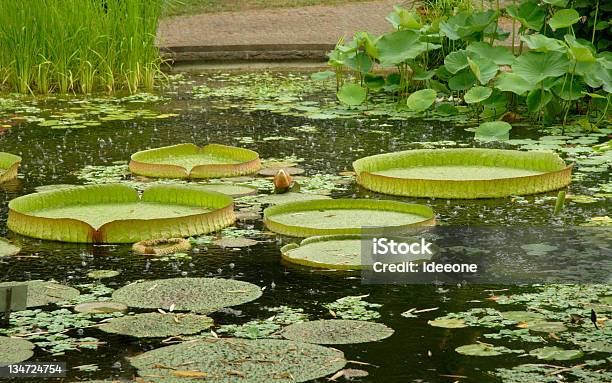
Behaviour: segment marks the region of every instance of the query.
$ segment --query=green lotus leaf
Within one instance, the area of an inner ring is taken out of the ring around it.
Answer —
[[[578,350],[568,350],[553,346],[552,346],[535,349],[529,352],[529,355],[536,357],[539,359],[548,361],[552,360],[561,361],[570,360],[580,358],[584,355],[582,351]]]
[[[449,79],[448,85],[451,90],[458,91],[463,91],[469,89],[476,83],[477,79],[470,69],[465,68],[460,71],[454,76]]]
[[[51,303],[74,299],[80,295],[79,291],[71,287],[52,282],[48,282],[37,280],[21,282],[0,282],[0,287],[8,287],[16,285],[27,285],[27,307],[30,308],[34,307],[45,306]]]
[[[325,80],[329,78],[333,77],[337,74],[333,71],[331,71],[327,70],[327,71],[316,72],[311,74],[311,76],[310,76],[312,80],[317,81]]]
[[[103,185],[92,185],[26,195],[12,200],[9,204],[8,227],[17,233],[36,238],[69,242],[118,243],[135,242],[152,238],[183,237],[211,232],[229,225],[235,221],[231,197],[218,193],[180,185],[155,185],[149,188],[139,197],[137,191],[128,186],[121,184],[107,184]]]
[[[468,63],[471,70],[480,83],[483,85],[487,84],[490,80],[494,78],[498,71],[498,67],[491,59],[484,57],[478,56],[473,57],[468,57]]]
[[[429,89],[423,89],[413,93],[408,97],[407,101],[407,105],[410,110],[417,112],[422,112],[426,110],[431,107],[434,102],[436,98],[436,91]]]
[[[578,12],[574,9],[570,8],[571,9],[563,9],[557,10],[554,14],[548,21],[549,26],[554,30],[562,28],[567,28],[578,22],[580,20],[580,16]]]
[[[363,158],[354,162],[353,166],[357,174],[357,182],[368,189],[387,194],[420,197],[462,198],[488,198],[532,194],[558,189],[570,184],[571,168],[557,154],[545,152],[526,152],[509,150],[463,148],[461,149],[422,149],[383,154]]]
[[[74,307],[74,311],[79,313],[92,314],[99,314],[116,313],[118,312],[123,313],[128,311],[128,306],[122,303],[115,302],[109,301],[97,301],[93,302],[87,302],[79,304]]]
[[[191,311],[201,313],[211,312],[223,308],[242,304],[259,298],[262,293],[259,287],[250,283],[236,280],[213,278],[174,278],[170,279],[152,280],[130,284],[115,291],[112,296],[113,300],[136,308],[161,309],[168,310],[172,307],[176,311]]]
[[[431,326],[435,327],[448,328],[465,328],[470,326],[462,319],[454,318],[441,318],[443,319],[439,319],[429,320],[427,323]]]
[[[530,324],[528,328],[532,331],[541,332],[554,333],[566,331],[567,329],[563,323],[559,322],[535,322],[537,323]]]
[[[21,250],[21,248],[12,244],[6,240],[1,238],[0,239],[0,257],[10,256],[18,254]]]
[[[545,10],[541,8],[537,2],[524,1],[520,3],[520,6],[511,5],[506,8],[508,14],[520,22],[523,28],[527,28],[538,31],[543,27],[546,16]]]
[[[234,197],[240,197],[249,195],[253,195],[257,194],[257,188],[252,186],[235,184],[211,184],[202,184],[204,185],[196,184],[193,185],[206,190],[220,193]]]
[[[518,95],[522,95],[527,92],[533,89],[533,85],[518,75],[514,73],[508,73],[504,72],[499,75],[496,79],[495,84],[495,88],[505,92],[510,92],[514,93]]]
[[[512,64],[514,60],[514,56],[506,47],[502,46],[496,46],[494,47],[487,43],[479,41],[480,42],[474,42],[467,46],[467,51],[475,54],[481,57],[490,59],[497,65],[508,65]]]
[[[422,27],[419,16],[416,12],[410,11],[406,9],[399,6],[394,6],[394,11],[388,14],[385,19],[392,24],[394,29],[412,29],[417,30]]]
[[[428,206],[385,200],[355,199],[332,199],[330,200],[315,200],[289,203],[270,207],[264,210],[264,222],[268,228],[274,232],[290,236],[302,237],[343,234],[360,234],[381,230],[376,228],[368,229],[373,226],[382,227],[392,232],[401,232],[413,226],[426,225],[432,225],[435,221],[433,212]]]
[[[120,272],[113,270],[93,270],[95,271],[91,271],[86,275],[91,278],[98,279],[111,278],[120,275]]]
[[[278,194],[274,194],[264,195],[257,198],[257,202],[258,201],[264,204],[278,205],[291,202],[304,201],[314,200],[331,199],[331,197],[324,195],[307,193],[289,192],[288,193]]]
[[[528,95],[526,100],[528,108],[529,113],[535,114],[540,111],[551,101],[553,96],[551,92],[540,88],[537,88],[530,91]]]
[[[385,85],[385,77],[381,75],[376,75],[369,73],[364,75],[364,82],[367,88],[371,90],[376,91],[382,89]]]
[[[131,173],[150,177],[173,178],[208,178],[231,177],[256,173],[261,167],[258,153],[248,149],[216,144],[210,144],[200,147],[189,143],[158,148],[141,151],[133,154],[129,165]]]
[[[564,53],[558,52],[527,52],[518,57],[512,67],[513,73],[520,76],[528,82],[533,84],[537,84],[546,79],[552,77],[559,77],[567,72],[569,65],[569,61]]]
[[[347,55],[344,61],[344,65],[349,68],[357,72],[364,73],[369,72],[372,68],[373,63],[371,58],[364,52],[354,52]]]
[[[492,89],[488,87],[476,86],[467,91],[464,96],[464,101],[469,104],[479,103],[489,98],[492,93]]]
[[[502,346],[495,346],[482,343],[475,343],[462,346],[456,348],[455,351],[460,354],[470,356],[496,356],[509,353],[515,353],[524,351],[522,350],[512,350]]]
[[[469,66],[467,59],[468,57],[466,50],[457,50],[447,55],[444,59],[444,66],[450,73],[454,74],[461,70]]]
[[[569,101],[573,101],[581,99],[586,91],[585,87],[583,82],[576,78],[573,79],[569,78],[560,78],[552,88],[552,92],[558,97],[564,100]]]
[[[569,52],[572,58],[579,63],[592,63],[596,61],[596,50],[594,46],[588,42],[579,41],[573,36],[568,34],[564,38],[569,47]]]
[[[545,321],[545,315],[536,312],[522,311],[506,311],[500,313],[503,318],[517,323],[521,322],[528,323],[532,323]]]
[[[24,339],[5,337],[0,337],[0,367],[25,361],[31,358],[34,354],[33,350],[35,346],[33,343]]]
[[[512,127],[509,123],[502,121],[492,121],[483,123],[478,126],[475,131],[475,139],[483,141],[503,141],[509,139],[509,132]]]
[[[282,336],[290,340],[309,343],[329,345],[338,344],[350,344],[372,342],[378,341],[390,337],[395,331],[384,324],[358,320],[348,320],[334,319],[332,320],[320,320],[295,323],[283,329]]]
[[[324,268],[343,270],[357,270],[363,267],[361,255],[361,249],[363,237],[360,235],[332,235],[328,236],[318,236],[310,237],[302,241],[299,245],[293,244],[288,244],[281,248],[281,253],[284,260],[293,263],[311,267]]]
[[[569,0],[543,0],[543,2],[557,7],[564,8],[567,6]]]
[[[188,342],[156,349],[131,358],[130,362],[146,380],[155,383],[183,383],[191,380],[200,373],[200,378],[210,378],[211,381],[227,383],[265,383],[273,381],[305,382],[327,376],[344,367],[346,361],[342,352],[335,349],[313,344],[285,340],[269,339],[248,340],[242,339],[207,339],[202,341]]]
[[[441,47],[440,45],[423,42],[419,41],[420,35],[414,31],[408,30],[403,30],[383,35],[376,43],[376,47],[379,53],[379,60],[383,66],[394,66],[416,58],[416,57],[425,52],[435,50]]]
[[[0,183],[8,181],[13,179],[17,177],[18,170],[21,162],[22,158],[19,156],[4,152],[0,152]]]
[[[366,100],[367,94],[366,90],[358,84],[344,84],[339,90],[337,94],[339,101],[347,105],[352,106],[356,106],[362,104]]]
[[[529,35],[522,35],[520,38],[531,50],[539,52],[558,51],[562,51],[567,48],[560,40],[548,37],[544,35],[538,34],[533,34]]]
[[[213,320],[205,315],[189,314],[181,314],[152,312],[126,316],[115,318],[98,326],[98,329],[108,333],[118,334],[140,338],[153,337],[166,337],[171,336],[195,334],[199,333],[213,325]]]

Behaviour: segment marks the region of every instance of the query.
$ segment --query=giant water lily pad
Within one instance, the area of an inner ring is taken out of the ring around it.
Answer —
[[[282,333],[283,337],[291,340],[319,344],[348,344],[372,342],[384,339],[392,335],[394,330],[383,324],[374,322],[355,320],[346,320],[334,319],[332,320],[320,320],[295,323],[285,328]]]
[[[52,282],[48,282],[37,280],[32,281],[18,282],[1,282],[0,287],[8,287],[16,285],[27,285],[27,308],[44,306],[50,303],[73,299],[80,295],[79,291],[71,287]]]
[[[115,291],[112,296],[114,301],[124,303],[130,307],[168,310],[172,308],[176,311],[190,311],[203,313],[210,312],[223,308],[242,304],[259,298],[262,293],[260,287],[247,282],[228,279],[208,278],[173,278],[169,279],[153,280],[135,283],[126,286]]]
[[[213,178],[239,176],[256,173],[261,167],[260,159],[258,153],[247,149],[216,144],[210,144],[200,148],[193,144],[181,144],[142,151],[132,154],[129,166],[132,173],[152,177],[175,178]]]
[[[358,234],[379,231],[381,227],[394,232],[401,232],[410,227],[421,225],[432,225],[435,221],[433,211],[428,206],[385,200],[355,199],[332,199],[295,202],[270,207],[264,210],[264,222],[269,229],[278,233],[291,236],[302,237],[337,234]]]
[[[103,314],[119,312],[127,312],[128,308],[125,304],[109,301],[97,301],[95,302],[87,302],[79,304],[74,307],[74,311],[79,313],[92,314]]]
[[[146,376],[146,380],[157,383],[181,383],[191,381],[197,376],[203,379],[221,383],[304,382],[323,377],[333,373],[345,366],[346,362],[342,351],[317,345],[286,340],[267,339],[253,340],[231,339],[210,339],[169,346],[150,351],[130,359],[130,363],[138,370],[139,375]]]
[[[0,337],[0,366],[4,366],[25,361],[32,357],[33,355],[34,344],[24,339],[5,337]]]
[[[153,313],[145,313],[115,318],[97,327],[101,330],[110,333],[118,334],[142,338],[147,337],[164,337],[180,335],[196,334],[212,326],[213,320],[205,315],[189,314],[160,313],[156,312]]]
[[[149,188],[140,197],[137,191],[126,185],[116,184],[91,185],[47,192],[29,194],[12,200],[9,204],[8,227],[17,233],[36,238],[69,242],[118,243],[135,242],[152,238],[182,237],[203,234],[220,229],[233,223],[235,219],[231,197],[218,193],[180,185],[156,185]]]
[[[481,343],[475,343],[462,346],[456,348],[455,351],[460,354],[470,356],[496,356],[508,353],[522,353],[524,350],[512,350],[502,346],[495,346],[487,344]]]
[[[529,352],[529,355],[537,357],[539,359],[548,361],[553,360],[559,361],[570,360],[579,358],[583,356],[583,352],[579,350],[568,350],[553,346],[552,346],[535,349]]]
[[[8,181],[16,178],[21,161],[21,157],[16,155],[4,152],[0,152],[0,183]]]
[[[366,188],[378,192],[395,195],[422,197],[460,198],[489,198],[533,194],[559,189],[569,184],[571,180],[571,168],[557,154],[546,152],[526,152],[510,150],[463,148],[461,149],[433,149],[411,150],[365,157],[354,162],[353,166],[358,175],[357,182]]]

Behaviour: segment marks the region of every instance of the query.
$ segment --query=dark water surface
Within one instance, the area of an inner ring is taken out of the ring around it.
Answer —
[[[348,295],[370,294],[367,301],[382,304],[380,321],[396,330],[392,337],[376,343],[337,346],[349,360],[364,362],[370,365],[353,364],[348,367],[368,370],[370,376],[361,380],[371,382],[496,382],[487,370],[519,364],[516,359],[503,356],[484,358],[461,356],[453,351],[456,346],[476,342],[486,330],[470,328],[448,330],[428,326],[426,321],[449,312],[496,305],[485,300],[490,293],[486,289],[499,289],[505,286],[445,286],[446,292],[439,292],[435,285],[383,286],[367,286],[360,283],[359,275],[311,270],[281,264],[279,250],[282,240],[273,240],[239,251],[225,250],[212,246],[186,261],[154,262],[131,252],[129,245],[101,246],[56,243],[21,237],[6,230],[7,203],[11,198],[31,192],[39,185],[62,183],[82,183],[71,173],[89,165],[110,165],[116,161],[127,161],[132,153],[143,149],[186,142],[202,145],[212,142],[237,145],[236,137],[251,136],[256,143],[241,145],[260,152],[261,158],[295,156],[307,159],[302,165],[309,175],[320,173],[334,174],[351,168],[351,161],[364,156],[414,147],[414,142],[448,140],[468,142],[471,134],[450,124],[439,124],[426,121],[342,120],[310,120],[276,115],[266,111],[248,112],[239,109],[217,110],[205,102],[182,97],[157,106],[146,104],[147,108],[158,109],[166,113],[180,109],[180,116],[172,119],[111,122],[87,129],[55,130],[31,124],[21,124],[0,137],[1,150],[21,155],[23,159],[20,184],[5,188],[1,195],[0,233],[23,247],[23,254],[34,254],[40,258],[8,259],[0,260],[0,280],[53,279],[70,285],[93,282],[86,275],[88,271],[99,269],[121,270],[121,275],[103,282],[115,289],[134,280],[187,276],[211,276],[239,279],[267,287],[261,299],[234,308],[243,312],[240,316],[220,313],[212,315],[218,324],[241,323],[270,316],[262,307],[285,305],[302,308],[313,317],[330,317],[321,305]],[[590,216],[605,215],[606,208],[604,204],[574,205],[560,218],[551,218],[552,205],[515,204],[510,199],[472,200],[424,200],[374,195],[353,185],[348,190],[333,196],[388,198],[430,204],[436,212],[438,221],[444,225],[554,225],[580,223]],[[93,336],[108,343],[97,350],[70,351],[64,356],[54,357],[43,351],[37,351],[34,361],[66,361],[69,367],[93,363],[100,365],[100,370],[91,373],[70,369],[66,381],[86,380],[97,378],[132,378],[135,372],[124,358],[159,346],[159,340],[155,341],[108,335],[95,329],[86,329],[83,336]],[[421,309],[438,307],[438,310],[420,314],[418,318],[403,318],[400,313],[414,307]],[[301,133],[290,128],[308,123],[318,128],[317,133]],[[267,136],[298,136],[298,141],[260,141]],[[239,223],[240,228],[262,228],[261,223]],[[589,183],[572,185],[576,193]],[[534,136],[526,129],[517,136]],[[442,375],[462,375],[468,379],[448,377]],[[535,360],[520,358],[520,364]],[[390,134],[372,133],[383,129]],[[509,292],[520,290],[516,287],[509,287]]]

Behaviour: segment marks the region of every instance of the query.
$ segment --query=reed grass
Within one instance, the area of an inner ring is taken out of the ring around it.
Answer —
[[[0,0],[0,89],[22,93],[89,93],[101,90],[109,92],[125,89],[132,93],[141,88],[153,88],[155,75],[159,73],[162,62],[158,50],[154,45],[157,26],[162,7],[163,0],[38,0],[34,1],[12,0]]]

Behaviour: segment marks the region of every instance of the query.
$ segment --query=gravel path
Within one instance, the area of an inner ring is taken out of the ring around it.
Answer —
[[[389,0],[380,0],[333,6],[324,6],[320,5],[294,8],[211,13],[189,16],[179,16],[161,20],[158,32],[158,44],[165,47],[270,44],[335,44],[340,36],[345,35],[349,38],[357,31],[368,31],[374,34],[380,34],[392,29],[384,17],[393,10],[393,5],[407,3],[407,1]]]

